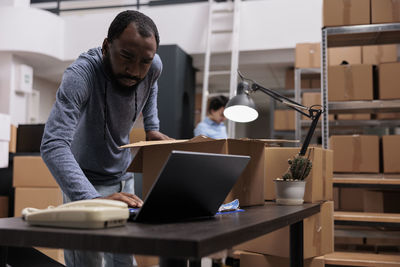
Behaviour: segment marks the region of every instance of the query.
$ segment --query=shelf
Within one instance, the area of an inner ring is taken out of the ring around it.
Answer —
[[[371,101],[355,101],[333,102],[329,102],[328,106],[329,110],[329,113],[366,113],[389,112],[400,112],[400,100],[373,100]]]
[[[384,44],[400,43],[400,23],[388,23],[386,24],[379,24],[359,25],[351,26],[331,27],[327,27],[322,30],[326,32],[328,39],[327,43],[328,47],[351,46],[371,45]]]
[[[335,224],[340,225],[350,225],[377,226],[386,227],[384,226],[391,227],[400,227],[400,214],[394,213],[382,213],[360,212],[336,211],[334,213],[334,218]]]
[[[345,128],[364,127],[372,127],[370,128],[379,127],[399,127],[400,125],[400,120],[332,120],[334,121],[329,121],[329,127],[332,128]],[[301,123],[302,127],[310,127],[311,125],[311,121],[307,120],[301,120]],[[320,126],[320,122],[319,121],[318,126]]]
[[[333,179],[333,185],[336,187],[342,187],[363,188],[387,189],[400,189],[400,174],[336,174],[335,172]]]

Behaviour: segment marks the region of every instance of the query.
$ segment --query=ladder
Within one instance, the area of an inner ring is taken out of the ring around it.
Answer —
[[[229,1],[219,3],[214,0],[209,0],[209,11],[208,22],[207,39],[204,66],[202,97],[201,120],[203,120],[206,116],[208,99],[214,95],[224,94],[222,93],[218,93],[214,94],[209,92],[209,83],[210,77],[219,75],[230,76],[229,91],[229,96],[230,98],[236,95],[237,78],[238,74],[237,74],[239,59],[239,45],[240,9],[241,0],[227,0]],[[231,35],[231,50],[230,69],[226,70],[210,71],[210,66],[211,56],[213,52],[212,49],[212,42],[215,36],[222,34],[227,34]],[[231,16],[232,26],[230,29],[215,29],[215,20],[220,16]],[[235,138],[235,125],[233,121],[228,121],[227,133],[229,138]]]

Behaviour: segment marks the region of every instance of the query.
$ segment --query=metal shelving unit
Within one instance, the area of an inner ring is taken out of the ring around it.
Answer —
[[[388,112],[400,111],[400,100],[384,100],[362,101],[336,102],[328,103],[328,75],[327,70],[328,62],[327,57],[328,47],[353,46],[367,45],[390,44],[400,43],[400,23],[390,23],[386,24],[377,24],[335,27],[327,27],[322,29],[321,56],[321,102],[325,109],[322,118],[322,146],[329,149],[329,128],[331,124],[328,119],[329,112],[336,113]],[[376,121],[378,122],[359,121],[355,126],[371,126],[390,127],[394,127],[398,126],[398,120],[393,121]]]

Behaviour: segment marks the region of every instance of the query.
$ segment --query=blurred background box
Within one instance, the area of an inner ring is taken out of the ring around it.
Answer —
[[[27,207],[31,207],[40,209],[44,209],[50,206],[58,206],[63,203],[62,194],[60,188],[54,188],[24,187],[15,188],[15,201],[14,216],[17,217],[21,216],[22,210]]]
[[[19,124],[18,126],[17,137],[17,145],[16,152],[20,152],[39,153],[40,151],[40,147],[43,134],[44,130],[45,124]]]
[[[380,65],[378,64],[385,63],[396,62],[397,60],[397,45],[395,44],[391,44],[387,45],[376,45],[362,46],[362,63],[365,64]]]
[[[372,24],[400,22],[400,1],[398,0],[371,0],[371,20]]]
[[[400,135],[385,135],[383,136],[382,137],[382,145],[383,165],[383,169],[384,173],[400,173],[400,162],[399,158],[400,154]]]
[[[279,131],[291,131],[295,130],[295,111],[293,110],[285,110],[281,109],[283,110],[275,110],[274,113],[274,130]]]
[[[356,173],[379,173],[380,170],[379,165],[379,137],[372,135],[334,135],[330,137],[330,147],[333,151],[334,155],[333,166],[333,172]]]
[[[337,120],[370,120],[371,118],[371,114],[365,113],[355,113],[353,114],[337,114]]]
[[[400,99],[400,91],[399,87],[400,81],[400,62],[395,63],[385,63],[379,65],[379,99]]]
[[[295,67],[298,68],[320,68],[320,64],[321,58],[320,56],[321,52],[320,43],[298,43],[296,44],[295,53]]]
[[[9,213],[9,197],[7,196],[0,196],[0,218],[4,218],[9,216],[8,211]]]
[[[351,47],[339,47],[329,48],[328,51],[328,60],[329,66],[333,66],[340,65],[344,61],[351,65],[356,64],[361,64],[362,62],[362,48],[359,46],[353,46]]]
[[[41,157],[42,156],[14,156],[13,175],[13,187],[58,187],[58,185]]]
[[[16,153],[17,134],[17,128],[16,126],[11,124],[10,127],[10,134],[9,149],[9,153]]]
[[[328,76],[329,74],[328,84],[329,92],[328,97],[329,101],[336,101],[359,100],[373,100],[374,96],[374,86],[373,65],[361,64],[355,65],[344,65],[332,66],[328,67]]]
[[[240,253],[240,267],[290,267],[290,260],[287,258],[279,257],[244,251]],[[303,265],[305,267],[324,267],[324,260],[322,256],[321,257],[317,257],[304,260]]]
[[[323,0],[323,27],[330,26],[358,25],[363,24],[370,24],[370,0]]]

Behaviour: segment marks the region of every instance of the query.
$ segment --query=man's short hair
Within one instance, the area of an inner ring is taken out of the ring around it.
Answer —
[[[228,99],[227,97],[223,95],[218,95],[220,96],[217,96],[210,98],[210,100],[207,112],[210,113],[212,109],[213,110],[215,111],[220,109],[221,107],[225,107],[228,101]]]
[[[129,24],[133,22],[136,26],[139,33],[142,37],[151,37],[151,35],[154,35],[158,49],[159,45],[159,35],[158,30],[155,24],[152,19],[140,12],[133,10],[127,10],[118,14],[114,19],[110,25],[108,32],[107,38],[109,42],[111,42],[119,37]]]

